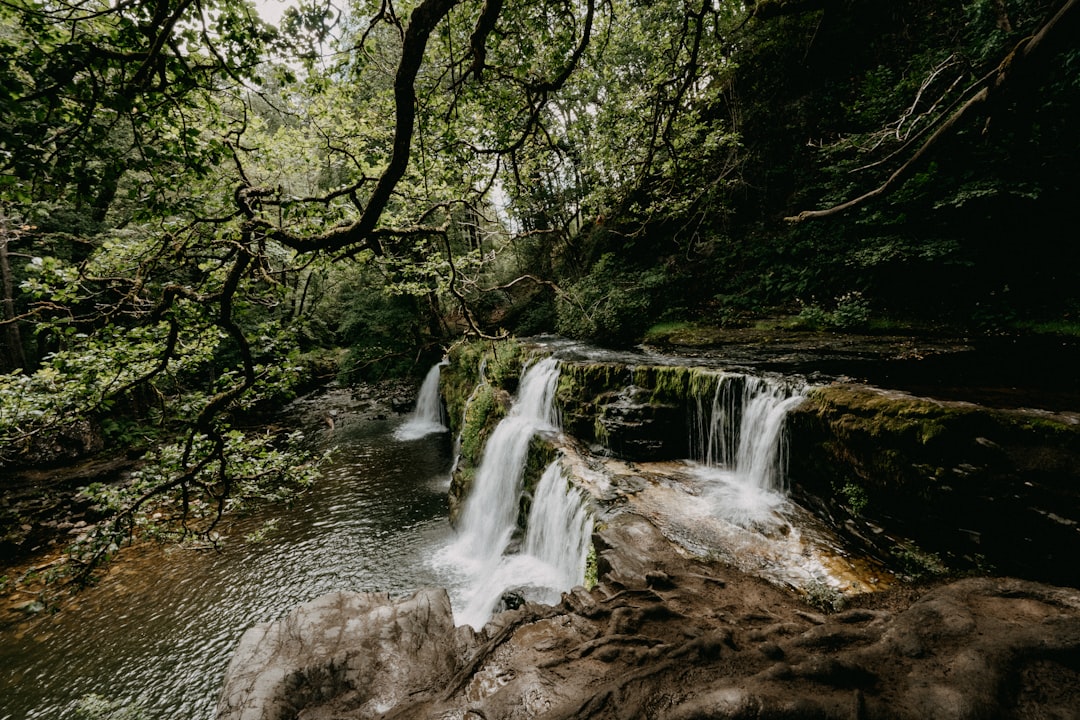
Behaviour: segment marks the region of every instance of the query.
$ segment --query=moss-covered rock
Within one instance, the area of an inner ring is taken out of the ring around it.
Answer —
[[[1073,560],[1080,551],[1080,426],[1073,417],[1023,411],[992,410],[967,403],[937,401],[863,386],[836,384],[815,389],[789,419],[791,481],[806,503],[815,504],[839,525],[847,524],[853,534],[893,559],[911,550],[896,537],[911,538],[928,553],[939,553],[953,566],[979,567],[989,561],[999,571],[1068,584],[1080,584],[1080,568]]]
[[[562,370],[557,396],[565,431],[581,440],[605,447],[619,457],[637,461],[666,460],[689,457],[690,425],[697,397],[711,395],[720,376],[717,372],[695,367],[650,365],[632,366],[615,363],[568,363]]]
[[[451,522],[456,521],[462,504],[470,491],[488,439],[496,426],[508,413],[524,367],[533,360],[530,349],[513,339],[498,342],[482,341],[461,344],[450,350],[448,365],[441,374],[440,389],[447,405],[452,430],[459,439],[458,455],[448,496]],[[523,511],[527,514],[531,492],[546,467],[556,456],[551,444],[536,437],[531,444],[524,479],[527,498],[522,501]]]
[[[523,478],[523,492],[520,501],[518,523],[520,529],[524,530],[527,522],[536,488],[543,474],[550,464],[556,461],[559,455],[558,451],[548,438],[542,435],[538,435],[531,438]]]
[[[448,355],[448,364],[440,375],[440,391],[446,403],[451,429],[459,439],[458,454],[448,496],[448,501],[451,521],[455,521],[465,498],[471,489],[487,438],[509,409],[513,397],[503,384],[516,387],[517,375],[509,372],[520,353],[520,347],[515,343],[490,343],[476,341],[455,346]]]

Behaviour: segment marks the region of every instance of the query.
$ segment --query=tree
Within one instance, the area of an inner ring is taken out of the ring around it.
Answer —
[[[955,131],[957,126],[968,121],[982,110],[1000,110],[1006,97],[1017,92],[1013,86],[1031,82],[1031,78],[1049,63],[1055,51],[1068,46],[1068,38],[1075,36],[1080,16],[1080,4],[1075,0],[1066,0],[1056,12],[1034,33],[1021,39],[1008,53],[993,70],[966,87],[963,94],[952,100],[946,109],[926,123],[920,133],[894,152],[890,157],[901,156],[912,148],[916,148],[887,178],[881,185],[855,198],[822,210],[805,210],[787,219],[794,222],[826,217],[849,210],[893,190],[927,162],[936,145]],[[1005,15],[998,23],[1003,29],[1012,26]],[[985,121],[988,126],[992,118],[987,117]],[[942,104],[940,99],[932,108]]]
[[[152,459],[125,489],[93,488],[97,501],[114,512],[79,554],[80,567],[90,572],[154,509],[173,518],[180,533],[212,538],[224,513],[246,498],[275,493],[311,477],[310,459],[288,450],[283,440],[244,436],[231,427],[230,418],[260,402],[287,397],[301,377],[296,323],[281,322],[291,308],[308,308],[308,279],[329,259],[380,265],[396,292],[428,296],[441,291],[459,304],[470,332],[482,332],[467,303],[468,285],[485,263],[474,231],[492,208],[486,199],[506,153],[539,131],[542,108],[573,72],[591,38],[595,3],[463,3],[452,0],[420,0],[403,16],[392,4],[357,8],[338,49],[344,61],[324,68],[312,61],[298,79],[290,66],[265,67],[264,48],[286,48],[286,42],[256,20],[248,4],[231,0],[133,0],[100,6],[24,3],[0,5],[6,114],[1,129],[4,223],[38,228],[18,235],[19,251],[33,259],[21,271],[17,312],[5,317],[5,328],[32,320],[40,352],[22,371],[0,376],[0,458],[13,462],[40,437],[91,417],[119,436],[133,434],[128,421],[118,424],[113,411],[122,406],[140,434],[159,427],[176,441],[152,445]],[[551,40],[542,63],[522,56],[517,41],[531,34]],[[492,102],[511,112],[512,122],[475,122]],[[303,30],[307,31],[330,19],[304,7]],[[322,169],[316,174],[300,171],[306,162]]]

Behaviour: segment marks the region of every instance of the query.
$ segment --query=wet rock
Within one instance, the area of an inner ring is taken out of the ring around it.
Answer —
[[[1080,565],[1062,560],[1080,554],[1080,493],[1080,419],[1075,412],[983,407],[969,402],[947,401],[861,385],[834,384],[813,389],[805,401],[788,416],[790,478],[799,498],[832,518],[835,525],[848,528],[852,539],[885,557],[894,556],[914,575],[939,572],[942,559],[954,568],[967,569],[988,561],[998,572],[1056,584],[1080,586]],[[909,538],[926,551],[915,553],[895,545],[895,536]]]
[[[397,602],[382,595],[342,592],[332,593],[304,605],[282,620],[256,625],[244,634],[229,666],[217,711],[217,720],[268,720],[295,716],[303,710],[307,717],[319,717],[318,707],[328,701],[346,699],[354,718],[375,717],[414,695],[419,690],[436,691],[458,670],[464,647],[455,629],[449,599],[444,590],[429,590]]]
[[[501,610],[515,610],[524,606],[526,602],[524,594],[520,591],[508,591],[501,596],[500,603]]]
[[[55,467],[75,462],[91,456],[104,450],[105,443],[101,427],[85,418],[53,426],[41,433],[31,434],[16,447],[14,453],[17,466],[28,467]]]
[[[806,612],[800,597],[720,564],[687,559],[661,543],[659,531],[642,518],[626,517],[602,533],[611,571],[591,593],[578,587],[554,609],[533,604],[499,614],[480,633],[454,629],[446,593],[428,591],[406,600],[342,592],[304,606],[292,617],[249,630],[230,666],[219,709],[218,720],[277,720],[288,716],[310,720],[423,717],[510,720],[521,718],[669,718],[673,720],[749,718],[923,720],[927,718],[1074,718],[1080,699],[1080,590],[1002,578],[961,580],[933,589],[913,601],[896,599],[887,611],[857,608],[828,617]],[[660,573],[679,582],[662,596],[646,583]]]
[[[688,453],[685,426],[685,406],[672,403],[660,403],[653,400],[646,389],[636,386],[628,386],[598,406],[596,422],[602,429],[606,446],[620,457],[640,461],[686,457]]]

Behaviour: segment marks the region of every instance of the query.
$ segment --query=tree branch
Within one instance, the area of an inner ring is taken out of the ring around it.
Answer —
[[[1045,60],[1053,50],[1053,41],[1068,34],[1068,22],[1075,19],[1080,14],[1077,10],[1080,0],[1067,0],[1056,12],[1035,34],[1024,39],[1005,57],[983,83],[973,86],[974,94],[942,123],[907,161],[891,174],[885,182],[867,193],[846,202],[821,210],[805,210],[796,215],[785,218],[788,222],[796,223],[836,215],[889,192],[910,176],[930,154],[940,140],[948,135],[962,122],[982,106],[989,105],[1008,93],[1020,77],[1031,72],[1036,62]]]

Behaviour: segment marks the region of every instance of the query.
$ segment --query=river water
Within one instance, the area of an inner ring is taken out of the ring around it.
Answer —
[[[454,604],[456,621],[481,628],[507,591],[548,603],[583,579],[593,519],[581,490],[570,485],[559,462],[551,464],[532,493],[527,532],[519,538],[517,515],[524,491],[522,480],[529,439],[540,433],[557,442],[561,436],[553,400],[561,362],[547,357],[526,368],[511,409],[493,430],[455,533],[448,523],[446,499],[453,454],[437,394],[438,367],[432,369],[412,417],[387,419],[377,403],[337,389],[297,401],[286,416],[318,446],[338,449],[318,482],[288,508],[270,508],[231,527],[225,552],[147,546],[127,552],[102,581],[60,611],[0,632],[0,720],[72,719],[78,701],[92,695],[141,714],[109,716],[109,720],[211,719],[225,668],[242,632],[255,623],[278,619],[296,606],[334,590],[379,591],[401,596],[421,587],[446,586]],[[625,480],[632,486],[620,506],[602,512],[631,511],[651,519],[669,538],[696,554],[727,553],[733,563],[786,586],[825,581],[834,586],[849,585],[860,578],[836,573],[829,564],[846,553],[785,498],[782,424],[788,409],[799,401],[801,389],[787,382],[709,371],[715,390],[699,399],[692,432],[698,460],[619,469],[612,459],[586,461],[564,446],[563,458],[598,503]],[[264,543],[241,539],[271,518],[278,522]]]
[[[451,463],[451,443],[445,432],[399,441],[394,434],[402,418],[380,419],[342,389],[307,399],[295,408],[298,421],[319,444],[339,447],[320,480],[286,511],[269,507],[263,517],[251,517],[233,529],[223,552],[158,548],[133,549],[103,580],[58,613],[0,631],[0,720],[75,719],[78,699],[94,693],[124,708],[141,708],[145,720],[211,719],[224,670],[242,632],[253,624],[279,618],[297,605],[336,589],[407,593],[420,587],[449,584],[427,560],[453,534],[447,520],[446,491]],[[273,516],[280,519],[265,543],[247,543],[239,538]],[[335,409],[334,430],[324,420]]]

